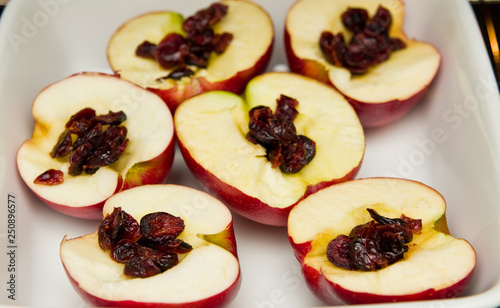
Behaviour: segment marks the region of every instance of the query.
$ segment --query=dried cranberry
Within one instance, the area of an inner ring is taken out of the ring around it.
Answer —
[[[326,253],[328,259],[333,265],[350,270],[356,270],[356,267],[352,263],[350,256],[349,249],[352,242],[353,241],[351,237],[344,235],[339,235],[328,243]]]
[[[292,121],[297,117],[298,113],[297,109],[296,109],[298,105],[298,101],[296,99],[289,97],[285,95],[280,95],[279,102],[277,105],[276,112],[276,116],[280,118],[284,118],[288,119]]]
[[[403,214],[400,219],[406,222],[408,224],[404,227],[407,229],[411,230],[413,234],[420,234],[422,230],[422,225],[421,220],[415,219],[408,217]]]
[[[349,235],[340,235],[330,241],[327,247],[326,253],[328,260],[334,265],[349,270],[354,270],[373,271],[384,268],[404,258],[404,253],[408,251],[408,244],[413,238],[413,234],[417,234],[421,232],[421,220],[407,217],[403,215],[399,218],[387,218],[380,215],[373,209],[367,209],[373,220],[361,225],[356,226],[351,230]]]
[[[109,250],[116,241],[119,232],[119,228],[121,224],[121,207],[114,208],[112,213],[106,215],[101,222],[98,229],[98,242],[101,249],[105,250]]]
[[[285,147],[283,148],[282,153],[284,160],[283,164],[280,165],[280,168],[283,173],[292,174],[298,172],[314,158],[316,151],[315,142],[309,138],[302,135],[298,135]]]
[[[249,132],[247,137],[256,142],[253,143],[258,143],[262,145],[270,145],[275,140],[270,125],[271,120],[272,122],[273,114],[271,108],[264,106],[259,106],[252,108],[249,112],[250,121],[249,122]]]
[[[88,156],[92,153],[92,149],[93,147],[91,143],[90,142],[86,142],[77,148],[73,150],[73,151],[69,159],[69,161],[70,165],[68,169],[68,174],[72,175],[73,176],[80,175],[83,171],[83,166]]]
[[[134,278],[145,278],[153,276],[161,273],[171,268],[179,263],[178,255],[170,253],[165,253],[144,247],[140,247],[137,253],[126,263],[123,271],[124,275]]]
[[[109,110],[108,114],[104,115],[97,115],[94,120],[104,125],[110,125],[117,126],[123,123],[127,118],[126,114],[122,111],[114,112]]]
[[[270,124],[270,128],[275,139],[279,141],[283,144],[287,144],[293,141],[296,136],[297,136],[296,132],[296,128],[292,120],[286,118],[282,118],[277,116],[272,119]]]
[[[58,139],[58,140],[51,153],[51,158],[63,157],[72,152],[72,140],[71,133],[69,129],[65,129],[61,134]]]
[[[212,3],[208,8],[200,10],[193,15],[189,17],[184,21],[183,26],[183,30],[186,31],[188,38],[195,33],[202,31],[207,28],[211,27],[221,20],[227,13],[228,7],[220,3]]]
[[[388,266],[387,261],[385,257],[380,253],[378,253],[379,249],[375,248],[376,242],[370,239],[362,238],[354,238],[349,247],[348,252],[350,256],[351,260],[353,266],[359,270],[368,271],[372,271]]]
[[[123,271],[124,275],[135,278],[145,278],[153,276],[162,273],[161,269],[154,263],[154,261],[146,256],[141,255],[137,255],[133,257],[126,263]]]
[[[109,141],[102,143],[94,149],[94,152],[88,156],[85,165],[83,165],[84,170],[89,174],[93,173],[101,167],[109,165],[117,161],[122,154],[125,150],[129,139],[121,140],[125,137],[121,133],[126,130],[121,129],[116,131],[116,135],[112,137],[108,138],[102,138]],[[109,131],[109,128],[105,133]]]
[[[421,228],[421,221],[412,219],[405,216],[407,220],[400,218],[387,218],[380,215],[372,209],[367,209],[373,219],[380,225],[392,226],[393,232],[399,233],[403,238],[406,243],[410,242],[412,240],[414,231],[416,233],[420,232],[418,226]],[[410,223],[413,223],[412,227],[410,227]]]
[[[343,66],[344,60],[344,55],[347,51],[347,45],[345,41],[342,32],[335,35],[327,31],[323,31],[321,34],[319,43],[322,53],[327,61],[334,65],[339,66]]]
[[[249,113],[250,118],[249,125],[250,133],[254,139],[258,141],[258,143],[265,145],[271,145],[277,141],[279,142],[286,143],[291,142],[296,135],[296,129],[292,119],[290,119],[285,115],[278,113],[273,114],[272,110],[266,106],[258,106],[251,109]]]
[[[297,135],[296,128],[293,121],[298,115],[297,107],[298,101],[285,95],[281,95],[277,102],[276,112],[273,114],[272,110],[266,106],[259,106],[252,108],[249,112],[249,131],[246,139],[255,144],[259,144],[266,149],[266,155],[273,168],[279,167],[282,172],[290,174],[298,172],[312,160],[316,152],[315,142],[306,136],[301,135]]]
[[[225,32],[223,33],[214,35],[212,43],[213,44],[214,52],[218,54],[222,54],[226,49],[229,45],[230,43],[233,39],[233,35],[230,33]]]
[[[87,131],[85,138],[80,138],[83,140],[90,143],[93,147],[95,147],[101,144],[103,140],[102,124],[98,122],[91,128]],[[76,141],[75,143],[75,148],[76,146]]]
[[[89,107],[87,107],[83,109],[77,112],[77,113],[70,117],[70,119],[66,124],[66,128],[68,128],[72,126],[75,123],[82,120],[83,119],[92,119],[96,114],[95,110]]]
[[[124,239],[122,239],[119,241],[112,247],[111,252],[111,258],[117,262],[120,263],[127,263],[137,254],[139,250],[139,245],[136,243],[130,240]]]
[[[100,247],[104,250],[108,250],[119,241],[123,239],[133,242],[137,242],[141,237],[139,224],[137,222],[132,216],[124,211],[119,207],[116,208],[114,208],[113,212],[105,216],[100,225],[98,231],[98,240]]]
[[[199,49],[203,49],[203,47],[207,47],[211,46],[212,41],[214,37],[214,32],[211,28],[206,28],[199,31],[192,33],[189,37],[189,38],[194,45]]]
[[[84,134],[94,123],[93,120],[96,114],[94,109],[88,107],[81,110],[77,112],[77,113],[70,117],[70,120],[66,124],[66,128],[70,130],[71,133],[80,136]]]
[[[103,146],[107,145],[113,148],[117,147],[121,145],[125,142],[126,138],[128,132],[126,127],[124,126],[111,126],[103,132]]]
[[[148,41],[145,41],[137,47],[136,51],[136,55],[140,57],[146,58],[155,59],[155,53],[156,47],[157,45],[152,43]]]
[[[165,212],[154,212],[146,215],[141,218],[140,225],[141,234],[146,240],[155,241],[155,242],[169,240],[175,238],[181,234],[185,228],[184,223],[182,219]]]
[[[59,170],[53,169],[48,169],[48,170],[44,172],[35,178],[34,183],[34,184],[53,185],[57,185],[62,184],[64,180],[63,177],[63,172]]]
[[[156,250],[153,259],[155,263],[162,271],[162,272],[167,270],[173,267],[179,263],[179,258],[177,254],[175,253],[167,253]]]
[[[184,65],[186,56],[189,51],[189,44],[188,40],[181,35],[177,33],[170,33],[159,43],[155,50],[155,58],[162,67],[166,69],[170,69],[178,65]]]
[[[376,12],[371,21],[371,23],[372,23],[376,24],[384,29],[388,32],[392,23],[392,17],[389,11],[381,6],[379,6]]]
[[[138,255],[146,257],[151,260],[152,260],[155,265],[161,270],[161,272],[165,271],[171,268],[179,263],[179,259],[177,253],[166,252],[146,247],[140,247]]]
[[[188,243],[187,243],[181,239],[176,238],[158,243],[153,244],[155,245],[151,248],[153,248],[160,251],[179,254],[184,254],[189,252],[192,251],[193,247]]]
[[[364,29],[369,18],[368,13],[365,9],[355,8],[351,8],[343,13],[341,16],[342,21],[345,27],[349,30],[355,33],[362,32]]]
[[[344,67],[357,74],[364,73],[372,66],[386,61],[392,52],[406,47],[406,45],[401,39],[389,37],[389,30],[392,23],[392,17],[389,11],[381,6],[379,6],[374,16],[370,19],[366,10],[359,8],[350,8],[342,14],[341,18],[343,23],[346,28],[354,33],[350,42],[345,42],[343,33],[333,34],[327,31],[322,32],[320,37],[319,44],[321,50],[326,60],[334,65]]]

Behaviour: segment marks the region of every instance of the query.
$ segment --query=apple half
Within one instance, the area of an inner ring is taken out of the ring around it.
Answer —
[[[356,110],[364,127],[375,127],[385,125],[402,117],[420,101],[437,75],[441,60],[440,52],[431,44],[413,39],[409,39],[404,32],[404,3],[400,0],[379,1],[367,0],[342,0],[338,1],[318,0],[299,0],[290,9],[286,17],[285,36],[285,48],[291,71],[309,76],[331,85],[344,95]],[[335,65],[325,59],[319,44],[320,36],[323,31],[328,31],[334,34],[342,33],[347,43],[353,35],[342,23],[341,15],[349,8],[361,8],[367,10],[370,17],[374,15],[380,4],[389,11],[392,17],[392,22],[389,32],[389,37],[399,39],[407,44],[405,48],[392,52],[387,60],[369,68],[367,72],[359,74],[353,73],[344,67]]]
[[[450,298],[462,294],[470,281],[476,264],[476,253],[466,240],[453,238],[449,233],[445,215],[446,205],[444,198],[437,191],[422,183],[410,180],[391,178],[367,178],[345,182],[323,189],[301,201],[290,213],[288,224],[288,236],[297,258],[301,264],[303,274],[308,285],[315,295],[327,304],[342,303],[355,304]],[[342,234],[349,235],[351,230],[356,226],[364,224],[371,220],[366,208],[372,208],[384,217],[399,218],[402,214],[413,219],[421,219],[422,228],[420,234],[414,234],[404,258],[384,268],[373,271],[349,270],[334,265],[327,257],[327,246],[331,240]]]
[[[85,72],[70,76],[43,89],[36,97],[32,105],[32,113],[34,120],[34,127],[32,137],[23,143],[17,153],[17,167],[23,180],[32,192],[53,209],[71,216],[89,219],[101,219],[104,201],[117,192],[139,185],[161,183],[165,181],[172,166],[175,150],[173,119],[170,111],[160,97],[132,83],[113,75],[89,72]],[[123,111],[127,117],[123,124],[128,130],[127,136],[128,140],[125,150],[118,160],[111,164],[100,168],[93,174],[69,175],[69,160],[67,156],[60,158],[52,158],[51,153],[70,118],[81,110],[91,107],[99,116],[111,112]],[[63,174],[62,183],[55,185],[35,184],[34,180],[44,172],[53,169]]]
[[[113,212],[114,208],[120,208],[139,222],[144,215],[157,212],[165,212],[180,218],[184,221],[185,228],[178,238],[191,245],[193,249],[181,257],[178,264],[159,274],[145,278],[130,278],[123,274],[124,265],[111,259],[109,251],[102,250],[98,242],[98,231],[87,235],[70,239],[64,238],[60,246],[60,257],[65,270],[74,288],[87,302],[98,307],[221,307],[233,300],[239,290],[241,278],[231,213],[224,204],[206,193],[191,188],[170,184],[159,184],[136,187],[119,193],[108,199],[103,208],[104,216]]]
[[[129,20],[119,28],[111,38],[108,45],[107,54],[108,61],[112,69],[117,72],[120,76],[154,92],[161,96],[173,112],[181,102],[190,97],[210,90],[223,90],[240,94],[249,80],[266,69],[271,57],[274,37],[273,23],[268,14],[258,5],[250,1],[234,0],[223,0],[218,2],[228,7],[226,15],[212,27],[215,34],[226,33],[232,34],[232,40],[222,54],[211,53],[207,67],[201,68],[193,68],[194,75],[177,79],[163,78],[171,73],[173,69],[161,67],[155,60],[140,57],[135,54],[137,47],[146,40],[157,45],[170,33],[186,34],[183,28],[184,17],[178,13],[165,11],[147,13]]]
[[[359,170],[364,154],[365,142],[363,129],[353,109],[345,99],[334,89],[313,79],[293,73],[277,72],[268,72],[252,79],[247,86],[243,97],[224,91],[212,91],[189,99],[179,106],[174,117],[178,144],[188,167],[204,188],[222,201],[238,214],[260,223],[278,226],[285,226],[290,209],[300,200],[309,194],[323,187],[354,178]],[[263,146],[251,142],[246,138],[249,131],[249,111],[258,106],[267,106],[274,110],[281,95],[285,95],[298,101],[298,114],[294,121],[297,133],[306,136],[316,142],[316,153],[312,161],[295,174],[285,173],[279,168],[274,167],[266,156],[266,151]]]

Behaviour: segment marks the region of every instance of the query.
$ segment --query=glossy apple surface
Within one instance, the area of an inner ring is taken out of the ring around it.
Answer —
[[[136,85],[112,75],[86,72],[70,76],[43,89],[34,100],[32,107],[34,126],[32,137],[23,143],[17,153],[17,167],[22,178],[31,191],[52,208],[65,214],[81,218],[94,219],[102,219],[102,208],[104,201],[117,192],[132,187],[145,184],[161,183],[165,181],[173,163],[175,144],[172,114],[158,96]],[[79,111],[88,107],[95,109],[97,114],[106,114],[110,111],[122,111],[127,115],[127,119],[123,124],[128,130],[129,141],[123,155],[113,164],[101,168],[93,175],[84,174],[76,176],[68,175],[69,157],[52,158],[50,154],[70,117]],[[61,170],[64,174],[63,183],[58,185],[34,184],[35,178],[49,169]]]
[[[293,5],[287,14],[285,30],[285,45],[288,61],[292,71],[312,77],[333,86],[345,96],[355,109],[364,127],[374,127],[386,125],[400,118],[412,109],[423,97],[437,74],[441,61],[440,52],[431,44],[407,37],[404,31],[404,2],[397,0],[383,1],[361,0],[348,1],[308,0],[300,0]],[[406,43],[406,48],[393,52],[386,61],[371,67],[366,73],[358,74],[351,73],[348,69],[333,65],[325,59],[320,49],[319,40],[322,31],[329,31],[334,34],[343,33],[347,42],[352,35],[342,23],[340,15],[349,8],[363,8],[367,10],[370,17],[374,15],[379,5],[383,6],[391,13],[392,23],[389,33],[390,37],[398,38]]]
[[[288,235],[296,256],[301,264],[304,277],[308,285],[314,294],[326,303],[331,304],[344,303],[357,304],[450,298],[462,294],[470,281],[476,264],[476,253],[467,240],[454,238],[449,233],[445,215],[446,205],[444,198],[435,190],[419,182],[409,180],[389,178],[368,178],[345,182],[323,189],[301,201],[290,213],[288,224]],[[389,266],[375,271],[349,270],[333,265],[326,256],[326,249],[329,241],[341,234],[349,235],[352,228],[372,220],[366,208],[374,208],[380,215],[391,218],[399,218],[403,214],[414,219],[422,219],[422,229],[420,234],[414,234],[404,258]]]
[[[194,249],[181,257],[180,263],[160,274],[146,278],[130,278],[123,275],[124,265],[116,262],[110,258],[109,251],[105,252],[99,247],[97,232],[71,239],[64,238],[60,247],[60,257],[65,270],[76,291],[90,304],[101,307],[223,307],[234,299],[240,287],[241,277],[231,213],[221,202],[201,191],[177,185],[161,184],[137,187],[119,193],[108,199],[103,209],[103,215],[111,213],[115,207],[119,207],[138,221],[146,214],[157,212],[165,212],[183,219],[185,227],[184,231],[178,237],[191,245]]]
[[[195,75],[177,80],[163,78],[173,70],[163,68],[156,62],[150,59],[145,59],[135,55],[136,47],[146,40],[157,45],[167,34],[172,32],[183,34],[182,24],[186,18],[177,13],[167,11],[147,13],[127,21],[116,32],[109,41],[107,55],[111,68],[118,72],[122,78],[129,80],[156,93],[163,98],[173,112],[184,99],[204,92],[214,90],[224,90],[240,94],[249,80],[256,75],[264,71],[270,60],[273,45],[274,35],[273,23],[268,13],[255,3],[248,1],[223,0],[219,2],[229,7],[227,13],[213,28],[214,34],[226,32],[233,34],[233,39],[225,51],[221,54],[212,54],[206,68],[195,69]]]
[[[246,89],[244,98],[228,92],[217,91],[203,94],[185,101],[178,109],[174,118],[178,143],[187,165],[205,189],[222,200],[236,212],[248,218],[258,222],[271,225],[284,226],[290,209],[305,196],[323,187],[354,178],[360,167],[364,154],[365,145],[364,132],[354,111],[344,98],[333,89],[313,79],[295,74],[273,72],[258,76],[251,80]],[[252,143],[246,139],[249,128],[249,110],[259,105],[268,106],[274,110],[281,94],[298,99],[298,115],[294,122],[298,134],[303,134],[316,142],[316,154],[310,163],[297,173],[287,174],[272,166],[267,158],[265,149],[260,145]]]

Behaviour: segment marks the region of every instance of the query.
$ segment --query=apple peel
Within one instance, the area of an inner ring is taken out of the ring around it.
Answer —
[[[345,182],[323,189],[301,201],[290,213],[287,227],[289,239],[295,254],[302,267],[303,276],[312,292],[320,299],[328,304],[360,304],[433,299],[441,299],[460,296],[464,292],[472,277],[476,264],[476,252],[466,240],[452,237],[449,233],[445,217],[446,205],[444,198],[435,190],[419,182],[404,179],[388,178],[366,178]],[[399,217],[403,214],[409,217],[422,220],[422,233],[415,234],[403,259],[382,269],[374,271],[348,270],[333,265],[326,257],[326,249],[328,242],[340,234],[348,234],[353,227],[367,222],[371,220],[365,208],[373,208],[386,217]]]

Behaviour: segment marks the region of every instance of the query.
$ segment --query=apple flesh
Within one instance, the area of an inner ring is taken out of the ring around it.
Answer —
[[[23,180],[32,192],[53,209],[71,216],[89,219],[101,219],[104,201],[117,192],[139,185],[161,183],[165,181],[170,171],[173,161],[175,149],[175,141],[172,115],[162,100],[156,95],[132,83],[111,75],[97,73],[85,72],[70,76],[43,89],[34,100],[32,107],[34,126],[32,137],[23,143],[17,153],[17,167]],[[84,174],[73,176],[68,174],[68,157],[52,158],[50,154],[70,117],[82,109],[92,107],[98,115],[106,114],[110,111],[122,111],[128,116],[123,124],[128,130],[127,138],[129,139],[125,151],[118,160],[110,165],[101,168],[94,174]],[[35,184],[33,180],[50,168],[64,172],[63,183],[56,185]]]
[[[312,77],[328,84],[334,87],[345,96],[355,109],[364,127],[376,127],[385,125],[395,121],[410,111],[423,97],[437,74],[441,60],[440,52],[431,44],[413,39],[409,39],[403,30],[404,20],[404,3],[399,0],[384,1],[360,0],[353,1],[301,0],[293,5],[287,14],[285,30],[285,47],[291,71]],[[320,36],[323,31],[329,31],[334,34],[343,33],[347,42],[352,35],[341,22],[340,15],[349,8],[362,8],[368,11],[369,16],[373,16],[380,4],[390,12],[392,19],[392,24],[389,30],[389,37],[399,39],[406,43],[405,48],[392,52],[386,61],[373,66],[366,73],[358,74],[351,73],[348,69],[334,65],[325,59],[320,48],[319,41]]]
[[[326,303],[331,304],[345,303],[354,304],[418,300],[450,298],[462,294],[470,281],[476,264],[476,255],[472,246],[466,240],[453,238],[449,233],[445,215],[446,205],[444,198],[435,190],[419,182],[410,180],[391,178],[365,178],[341,183],[321,190],[301,201],[290,213],[288,224],[288,236],[296,256],[301,264],[303,274],[308,285],[314,294]],[[333,265],[327,258],[326,249],[329,242],[341,234],[348,235],[353,227],[366,223],[371,220],[366,208],[373,208],[383,217],[398,218],[403,214],[414,219],[421,219],[422,229],[420,234],[414,234],[404,258],[382,269],[373,271],[349,270]]]
[[[108,199],[103,208],[104,216],[110,213],[118,206],[138,221],[146,214],[158,212],[165,212],[183,219],[185,226],[184,230],[178,237],[191,245],[194,249],[181,257],[177,265],[157,275],[146,278],[129,278],[123,274],[124,265],[112,260],[109,253],[102,250],[98,242],[98,232],[71,239],[64,238],[60,247],[60,258],[71,283],[84,300],[97,307],[221,307],[233,300],[239,290],[241,278],[231,213],[221,202],[205,193],[191,188],[168,184],[140,186],[121,192]]]
[[[360,168],[364,153],[365,145],[364,132],[354,111],[344,98],[332,88],[310,78],[291,73],[269,72],[256,77],[249,82],[243,98],[232,93],[223,91],[215,91],[202,94],[185,101],[177,110],[174,119],[177,140],[186,164],[204,188],[221,200],[237,213],[252,220],[268,225],[285,226],[289,211],[297,202],[309,194],[323,187],[354,178]],[[298,100],[298,115],[294,121],[297,133],[307,136],[316,143],[316,154],[312,161],[297,173],[291,174],[283,173],[279,168],[275,168],[266,157],[266,152],[261,145],[250,142],[246,137],[249,130],[249,110],[257,106],[269,106],[272,110],[276,110],[277,100],[282,94]]]
[[[223,0],[219,2],[228,7],[227,14],[212,27],[215,34],[227,32],[233,35],[232,40],[222,54],[211,54],[206,68],[193,68],[195,74],[178,80],[162,78],[171,73],[173,69],[167,69],[161,66],[154,60],[140,57],[135,55],[136,48],[146,40],[157,45],[169,33],[185,34],[182,25],[185,17],[177,13],[167,11],[147,13],[125,22],[110,39],[107,52],[108,61],[112,69],[121,75],[120,76],[154,92],[161,96],[173,112],[181,102],[190,97],[210,90],[224,90],[239,94],[243,91],[246,84],[251,78],[265,70],[271,58],[274,36],[273,25],[269,15],[258,5],[249,1]]]

